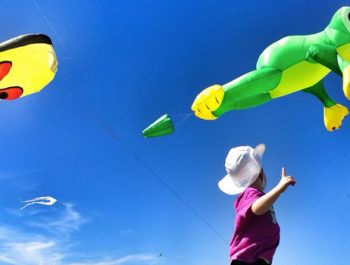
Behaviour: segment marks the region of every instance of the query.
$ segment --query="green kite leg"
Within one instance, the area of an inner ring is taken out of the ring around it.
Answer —
[[[213,120],[222,115],[222,114],[231,110],[236,110],[245,109],[259,105],[269,101],[272,99],[268,92],[275,88],[280,82],[282,74],[280,70],[270,67],[263,67],[250,72],[222,86],[218,85],[214,85],[202,91],[196,98],[193,103],[192,108],[196,116],[206,120]]]
[[[328,108],[333,106],[336,105],[336,102],[331,99],[327,93],[324,86],[322,81],[320,81],[313,86],[302,90],[304,92],[309,93],[317,97],[322,103],[324,107]]]
[[[338,104],[330,98],[325,89],[322,81],[320,81],[313,86],[305,89],[303,91],[307,93],[309,93],[317,97],[322,103],[324,107],[324,122],[325,126],[328,131],[332,131],[341,127],[342,121],[348,114],[348,109],[344,106],[340,104]]]
[[[279,83],[281,79],[282,74],[280,70],[273,68],[269,67],[265,67],[250,72],[224,85],[223,84],[224,96],[222,103],[218,109],[212,113],[217,117],[221,116],[224,113],[231,110],[237,110],[250,108],[267,102],[273,98],[269,95],[269,91],[274,89]]]

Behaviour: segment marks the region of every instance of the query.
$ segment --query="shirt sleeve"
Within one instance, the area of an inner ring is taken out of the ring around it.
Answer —
[[[263,192],[256,189],[250,188],[248,188],[242,195],[239,201],[237,202],[236,207],[237,215],[240,215],[245,218],[248,218],[253,214],[251,210],[251,205],[259,198],[265,194]]]

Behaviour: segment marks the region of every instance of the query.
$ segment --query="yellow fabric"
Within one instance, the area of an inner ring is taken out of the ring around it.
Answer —
[[[344,59],[348,61],[350,61],[350,44],[345,44],[345,45],[338,47],[337,50],[338,54]]]
[[[23,90],[21,97],[38,92],[52,80],[57,70],[57,61],[55,53],[52,46],[48,44],[38,43],[34,44],[31,44],[15,48],[0,52],[0,62],[5,61],[10,61],[12,65],[10,72],[0,81],[0,89],[15,86],[20,86]]]
[[[310,63],[306,61],[301,61],[303,62],[298,63],[282,72],[281,80],[278,86],[274,89],[269,92],[271,97],[274,98],[280,97],[303,89],[311,86],[315,84],[325,77],[331,70],[319,64]]]
[[[343,90],[344,94],[349,101],[350,99],[350,66],[348,66],[344,69],[343,74]]]
[[[342,121],[349,113],[348,109],[344,106],[340,104],[337,104],[329,108],[324,108],[324,122],[325,126],[328,131],[332,131],[341,127]]]
[[[196,98],[193,103],[191,108],[195,113],[196,116],[202,119],[209,120],[213,120],[218,118],[212,114],[212,111],[214,111],[219,108],[222,102],[224,95],[224,90],[222,86],[218,85],[214,85],[210,87],[209,87],[201,92]]]

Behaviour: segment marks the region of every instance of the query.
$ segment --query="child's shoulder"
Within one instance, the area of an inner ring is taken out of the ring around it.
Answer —
[[[240,194],[235,198],[234,205],[236,209],[240,204],[241,204],[247,201],[255,200],[260,197],[264,195],[264,192],[260,191],[260,190],[253,187],[249,187],[246,189]]]
[[[256,195],[260,196],[264,195],[264,192],[254,187],[249,187],[247,188],[240,194],[239,195],[237,198],[241,197],[248,198],[252,196],[258,196]]]

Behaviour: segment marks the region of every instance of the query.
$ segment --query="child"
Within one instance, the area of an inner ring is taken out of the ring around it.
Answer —
[[[233,203],[236,211],[235,230],[230,245],[230,257],[231,265],[261,265],[272,264],[273,256],[279,243],[280,231],[278,223],[276,221],[273,208],[273,204],[278,198],[290,185],[293,185],[297,182],[290,176],[286,176],[284,167],[282,170],[282,177],[280,181],[272,190],[267,193],[262,192],[266,185],[266,178],[262,166],[262,156],[265,150],[265,145],[261,144],[254,149],[248,146],[242,146],[231,149],[227,156],[225,164],[226,170],[228,174],[218,183],[220,189],[224,192],[230,195],[239,194]]]

